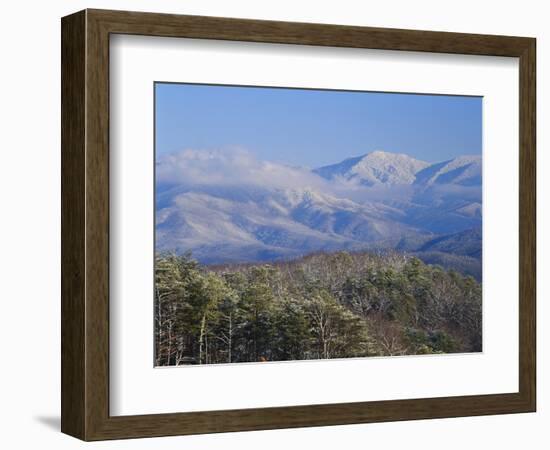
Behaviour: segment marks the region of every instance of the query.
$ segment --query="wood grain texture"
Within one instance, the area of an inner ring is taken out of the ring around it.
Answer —
[[[535,260],[536,231],[535,226],[535,39],[528,38],[263,21],[114,11],[86,10],[62,19],[62,354],[62,431],[85,440],[111,439],[313,426],[523,412],[534,411],[536,403]],[[203,412],[111,417],[108,412],[109,398],[109,37],[112,33],[344,47],[520,57],[520,206],[520,315],[519,392],[489,395],[436,398]]]
[[[519,317],[519,342],[520,392],[531,405],[534,411],[536,407],[536,42],[533,38],[526,47],[520,58],[520,99],[519,112],[520,126],[519,135],[520,181],[519,204]]]
[[[87,13],[86,68],[86,167],[85,171],[86,181],[86,263],[87,267],[86,278],[86,374],[86,440],[90,437],[95,430],[100,429],[108,418],[109,356],[109,171],[109,34],[101,29],[101,21],[95,20]]]
[[[85,210],[84,206],[85,184],[84,164],[85,154],[85,12],[80,12],[62,19],[62,47],[61,51],[62,65],[62,122],[61,137],[62,149],[61,172],[62,177],[61,184],[62,201],[61,208],[62,250],[62,276],[61,281],[62,299],[61,312],[62,316],[61,341],[62,362],[61,375],[62,390],[61,421],[61,428],[63,432],[80,437],[84,435],[85,426],[82,411],[86,408],[84,383],[86,371],[84,358],[85,346],[84,336],[85,324],[84,304],[85,300],[85,247],[84,243],[85,229]]]
[[[89,17],[98,20],[113,33],[242,41],[342,47],[467,54],[476,55],[521,56],[530,38],[456,33],[349,26],[257,20],[251,20],[211,17],[116,11],[88,10]]]

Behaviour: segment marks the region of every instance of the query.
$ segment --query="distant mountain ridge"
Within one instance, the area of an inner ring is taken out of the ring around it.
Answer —
[[[428,186],[435,184],[459,184],[464,186],[481,184],[481,155],[464,155],[438,163],[430,163],[413,158],[405,154],[391,153],[378,150],[358,157],[348,158],[339,163],[314,169],[313,172],[329,180],[339,178],[356,181],[367,186],[372,186],[377,184],[394,185],[408,185],[412,184]]]
[[[337,164],[321,167],[313,171],[324,178],[329,179],[333,179],[337,177],[341,177],[348,180],[355,180],[364,185],[368,186],[372,186],[376,184],[388,184],[392,185],[401,184],[411,184],[415,181],[417,173],[431,165],[427,162],[415,159],[405,154],[390,153],[378,150],[359,157],[349,158]]]
[[[481,156],[475,155],[465,155],[440,163],[433,164],[416,173],[415,184],[422,185],[445,184],[456,184],[464,186],[472,186],[481,185],[481,179],[482,175],[481,170]]]
[[[474,230],[480,230],[482,218],[481,178],[481,156],[462,156],[439,163],[430,163],[402,154],[377,151],[312,170],[292,168],[279,164],[251,160],[241,155],[235,158],[214,154],[205,156],[195,152],[157,161],[156,226],[156,251],[190,252],[202,263],[254,262],[294,258],[313,252],[326,251],[400,248],[399,242],[419,243],[400,250],[436,255],[452,254],[454,259],[469,258],[468,264],[481,260],[481,234]],[[454,235],[465,232],[463,239]]]

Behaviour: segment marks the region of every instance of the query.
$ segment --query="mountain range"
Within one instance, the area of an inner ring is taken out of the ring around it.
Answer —
[[[480,156],[460,156],[443,162],[431,163],[419,160],[405,154],[375,151],[330,165],[311,169],[258,160],[245,152],[230,153],[189,150],[159,158],[156,167],[156,251],[192,252],[194,257],[204,264],[256,262],[295,258],[313,252],[352,251],[393,249],[414,254],[427,262],[454,268],[481,278],[482,169]]]

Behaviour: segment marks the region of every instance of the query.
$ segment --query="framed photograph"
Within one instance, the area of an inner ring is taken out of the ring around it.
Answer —
[[[97,10],[87,10],[62,18],[62,431],[84,441],[527,412],[536,409],[535,256],[535,145],[535,38],[530,38]]]

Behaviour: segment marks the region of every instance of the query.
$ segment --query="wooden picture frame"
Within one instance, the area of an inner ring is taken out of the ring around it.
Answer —
[[[536,411],[536,332],[535,328],[536,272],[536,223],[535,38],[528,38],[344,26],[99,10],[87,10],[62,18],[62,415],[62,432],[86,440],[114,439],[361,423],[526,412]],[[118,33],[139,35],[375,49],[515,57],[519,58],[520,175],[519,228],[520,255],[519,262],[519,393],[364,402],[131,416],[109,416],[109,35]]]

